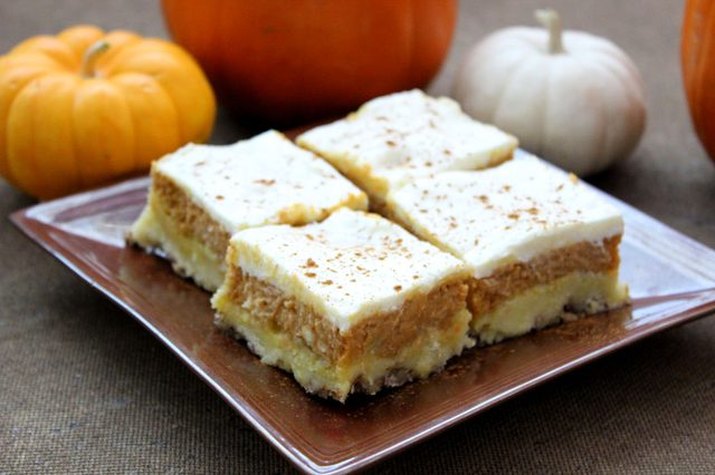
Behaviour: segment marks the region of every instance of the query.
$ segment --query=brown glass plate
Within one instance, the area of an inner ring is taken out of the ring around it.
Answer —
[[[629,309],[587,318],[487,348],[471,350],[450,362],[444,371],[428,379],[370,397],[352,397],[346,406],[308,396],[286,373],[264,365],[241,344],[213,328],[209,294],[173,274],[168,263],[123,245],[123,234],[145,203],[148,180],[144,178],[43,204],[13,213],[11,220],[32,239],[141,322],[250,423],[262,435],[301,470],[323,473],[343,473],[367,466],[547,380],[654,333],[715,311],[715,252],[609,196],[623,211],[627,225],[622,248],[622,278],[630,284],[633,306]]]

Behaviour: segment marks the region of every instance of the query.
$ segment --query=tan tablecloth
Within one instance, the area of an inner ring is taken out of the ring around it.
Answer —
[[[0,473],[51,472],[55,473],[144,472],[201,473],[232,472],[286,472],[290,465],[205,385],[144,329],[4,221],[0,227],[0,414]],[[702,472],[715,473],[715,319],[709,318],[658,335],[561,378],[471,420],[375,468],[379,472]],[[682,2],[673,0],[585,1],[552,0],[549,4],[561,10],[567,26],[587,30],[611,38],[631,55],[646,80],[650,118],[645,138],[631,160],[592,180],[595,184],[710,246],[715,246],[715,167],[706,157],[692,132],[682,92],[678,55]],[[0,52],[28,36],[59,31],[63,27],[83,22],[132,29],[145,34],[166,36],[157,1],[1,0],[0,5]],[[432,92],[447,92],[457,62],[468,46],[488,32],[507,25],[532,23],[532,10],[542,3],[524,0],[462,0],[458,34],[447,65],[432,87]],[[32,200],[0,181],[0,216],[32,204]],[[221,116],[213,141],[220,143],[236,140],[245,132],[233,121]]]

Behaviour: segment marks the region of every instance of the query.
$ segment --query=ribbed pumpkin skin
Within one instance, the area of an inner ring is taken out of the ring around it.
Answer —
[[[37,36],[24,41],[0,59],[0,174],[13,184],[39,199],[47,199],[106,183],[113,179],[146,171],[153,160],[190,141],[203,142],[209,137],[215,117],[215,100],[210,85],[195,61],[181,48],[166,41],[142,38],[127,31],[104,32],[92,26],[78,26],[64,31],[56,36]],[[86,50],[101,38],[111,46],[97,58],[94,78],[81,75],[82,59]]]
[[[345,112],[378,95],[426,85],[439,69],[448,51],[456,21],[456,0],[246,0],[162,0],[164,15],[173,38],[195,56],[226,103],[240,116],[260,119],[272,125],[285,125]]]
[[[710,157],[715,161],[715,0],[688,0],[685,6],[684,21],[682,30],[681,57],[684,85],[692,120],[697,134]]]

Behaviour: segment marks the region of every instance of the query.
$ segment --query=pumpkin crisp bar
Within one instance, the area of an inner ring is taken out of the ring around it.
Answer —
[[[343,208],[320,223],[297,227],[282,225],[261,227],[241,231],[232,237],[227,257],[228,269],[225,281],[212,299],[217,324],[243,338],[263,362],[289,371],[308,392],[343,402],[353,392],[376,393],[381,387],[400,385],[415,377],[422,378],[441,368],[448,359],[475,343],[467,334],[471,316],[465,306],[471,270],[459,260],[426,242],[419,240],[397,225],[377,215]]]
[[[447,170],[470,170],[486,168],[510,159],[517,144],[517,139],[492,126],[475,121],[465,114],[456,102],[446,97],[434,98],[426,95],[419,89],[375,98],[344,119],[309,130],[297,138],[297,144],[323,157],[360,187],[367,192],[373,209],[382,211],[388,190],[413,178]]]
[[[388,198],[389,214],[417,235],[460,258],[473,267],[474,273],[470,283],[468,306],[473,315],[471,330],[481,344],[489,344],[585,314],[591,314],[626,305],[628,289],[618,281],[619,259],[618,245],[624,228],[620,212],[575,178],[545,164],[534,157],[528,156],[510,161],[492,169],[474,172],[449,172],[418,180],[392,192]]]
[[[175,271],[192,279],[207,290],[214,291],[220,286],[225,273],[225,255],[231,235],[242,229],[271,224],[290,224],[299,225],[326,218],[333,211],[344,206],[359,209],[367,209],[367,196],[320,158],[296,146],[277,131],[268,131],[255,137],[226,146],[200,145],[191,144],[153,163],[151,171],[152,179],[147,206],[129,232],[128,241],[149,251],[161,254],[171,260]]]

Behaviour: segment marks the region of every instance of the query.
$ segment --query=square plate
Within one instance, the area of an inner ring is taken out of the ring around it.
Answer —
[[[384,391],[373,397],[354,396],[344,405],[307,396],[288,374],[264,365],[243,345],[214,328],[208,294],[174,274],[166,262],[124,245],[123,235],[145,204],[149,178],[142,178],[38,205],[12,214],[11,220],[32,239],[143,324],[251,424],[262,435],[301,470],[322,473],[343,473],[367,466],[547,380],[647,336],[715,311],[715,252],[604,193],[623,211],[627,227],[622,246],[622,279],[630,285],[633,307],[587,318],[482,349],[472,349],[450,362],[443,372],[394,390]]]

